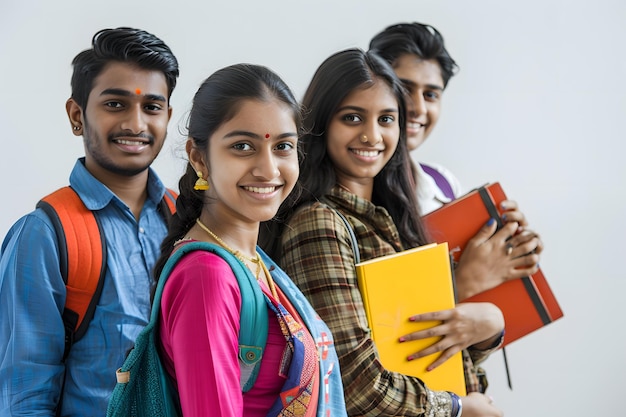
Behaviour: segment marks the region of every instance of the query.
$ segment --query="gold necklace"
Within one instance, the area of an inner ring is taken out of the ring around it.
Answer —
[[[196,219],[196,223],[223,247],[231,253],[247,266],[246,260],[256,265],[255,277],[258,281],[261,268],[261,260],[258,252],[255,252],[256,256],[254,258],[245,256],[239,251],[233,249],[229,246],[218,236],[202,223],[200,219]]]
[[[277,291],[274,282],[270,273],[267,268],[263,262],[261,262],[264,272],[264,273],[267,278],[267,280],[268,286],[273,296],[277,301],[279,300]]]

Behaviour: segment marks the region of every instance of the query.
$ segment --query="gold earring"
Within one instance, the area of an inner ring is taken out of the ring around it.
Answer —
[[[209,189],[209,183],[203,177],[203,173],[199,170],[198,169],[197,174],[198,178],[194,186],[194,190],[200,190],[204,191]]]
[[[368,142],[368,137],[366,135],[362,135],[360,138],[360,140],[363,144],[364,143]]]

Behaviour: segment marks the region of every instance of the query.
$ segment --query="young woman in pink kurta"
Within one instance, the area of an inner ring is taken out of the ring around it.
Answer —
[[[271,219],[296,185],[299,171],[297,145],[300,121],[299,105],[285,84],[274,73],[263,67],[241,64],[219,70],[205,81],[196,94],[188,123],[189,137],[186,147],[189,159],[187,171],[179,183],[180,196],[155,271],[159,277],[171,253],[189,244],[188,249],[169,274],[162,294],[159,328],[161,355],[165,367],[178,389],[181,409],[184,416],[280,416],[325,417],[346,415],[338,361],[330,331],[289,277],[257,247],[260,222]],[[250,279],[258,296],[257,282],[267,309],[268,335],[254,384],[248,391],[240,379],[243,372],[239,361],[240,333],[250,329],[240,329],[242,306],[254,300],[242,298],[238,278]],[[224,247],[226,255],[195,248],[190,242],[207,242]],[[225,259],[228,251],[242,263],[244,273],[235,274]]]
[[[197,251],[186,256],[170,276],[164,291],[161,305],[163,314],[160,329],[164,352],[164,361],[167,371],[176,376],[182,404],[193,408],[192,415],[202,415],[202,410],[214,410],[214,415],[227,416],[265,416],[281,390],[285,378],[275,378],[286,343],[274,314],[268,311],[269,334],[259,374],[253,388],[242,396],[231,394],[241,390],[239,378],[239,361],[230,352],[238,349],[239,315],[242,300],[238,284],[228,264],[218,255]],[[265,295],[273,296],[266,285],[261,285]]]

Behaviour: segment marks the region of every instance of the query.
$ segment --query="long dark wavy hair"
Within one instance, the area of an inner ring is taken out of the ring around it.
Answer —
[[[356,48],[352,48],[335,53],[323,62],[315,73],[305,93],[302,103],[304,111],[303,135],[300,140],[304,155],[300,167],[300,180],[302,187],[302,193],[293,207],[282,206],[276,218],[261,226],[259,243],[274,259],[280,256],[280,236],[291,211],[304,204],[317,200],[329,192],[336,183],[335,167],[328,154],[326,132],[332,118],[343,101],[351,92],[370,86],[377,82],[383,82],[389,86],[398,101],[400,137],[396,150],[386,165],[374,179],[372,203],[385,208],[391,216],[400,234],[401,241],[406,248],[416,247],[427,243],[428,239],[418,213],[418,207],[414,180],[411,174],[411,164],[406,141],[406,117],[405,90],[389,64],[375,53]]]
[[[266,67],[249,64],[236,64],[219,70],[206,79],[199,88],[194,97],[188,121],[188,135],[193,141],[195,148],[207,154],[211,137],[220,126],[235,116],[244,100],[252,100],[267,101],[277,99],[285,103],[292,109],[297,129],[301,131],[302,121],[301,108],[290,89],[280,77]],[[204,192],[193,189],[198,176],[189,162],[185,174],[179,179],[179,196],[176,203],[176,212],[170,223],[168,234],[161,245],[161,254],[155,265],[154,276],[158,279],[176,241],[184,237],[200,215],[204,204]],[[299,188],[297,184],[286,201],[297,198]]]

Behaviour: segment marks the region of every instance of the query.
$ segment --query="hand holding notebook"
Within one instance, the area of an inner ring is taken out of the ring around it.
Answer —
[[[506,281],[530,275],[538,271],[539,255],[543,249],[543,244],[539,236],[528,228],[528,222],[515,201],[505,200],[498,203],[497,212],[493,215],[498,217],[486,218],[486,223],[480,224],[473,220],[467,221],[476,227],[474,235],[466,237],[469,239],[463,249],[455,246],[455,278],[457,297],[457,301],[461,301],[478,293],[495,287]],[[461,215],[467,215],[472,212],[466,209]],[[464,201],[466,197],[460,197],[459,204]]]
[[[505,345],[562,317],[563,313],[542,272],[539,268],[533,274],[505,282],[496,287],[475,295],[463,301],[474,302],[492,302],[502,310],[506,321]],[[500,203],[508,199],[499,183],[493,183],[469,193],[458,199],[423,217],[424,223],[434,239],[438,242],[448,242],[451,255],[456,263],[478,231],[492,219],[504,234],[511,234],[502,218],[505,213]],[[525,251],[523,243],[510,249],[504,245],[501,255],[515,259]],[[518,244],[529,236],[519,235],[513,238]]]
[[[448,246],[444,243],[427,245],[391,255],[376,258],[356,264],[359,287],[363,300],[370,329],[383,366],[388,370],[418,377],[424,381],[430,389],[452,391],[459,395],[465,395],[466,389],[461,351],[456,353],[444,363],[431,371],[427,370],[437,357],[432,355],[413,360],[406,359],[411,355],[439,341],[438,336],[407,342],[401,342],[400,337],[441,324],[440,320],[413,322],[408,318],[420,312],[432,312],[453,309],[455,304],[448,251]]]
[[[409,317],[409,321],[417,323],[426,322],[439,322],[439,324],[429,328],[405,335],[400,339],[406,342],[435,337],[442,337],[437,342],[410,355],[411,360],[417,359],[441,352],[431,364],[427,366],[427,370],[433,370],[462,349],[472,346],[485,350],[501,339],[501,331],[504,327],[504,320],[501,310],[491,303],[460,303],[453,309],[419,314]]]

